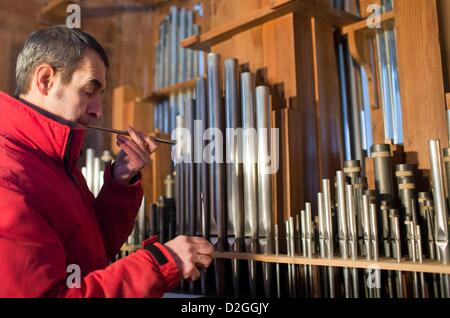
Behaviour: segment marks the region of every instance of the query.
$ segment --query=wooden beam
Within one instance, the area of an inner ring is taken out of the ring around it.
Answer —
[[[240,17],[230,22],[224,24],[200,35],[195,35],[181,41],[181,46],[186,48],[209,51],[210,47],[230,38],[237,34],[252,28],[262,25],[262,24],[293,12],[298,12],[310,16],[318,16],[328,21],[334,25],[339,27],[360,20],[357,17],[340,10],[334,8],[318,0],[278,0],[267,6]]]
[[[251,260],[269,263],[294,264],[320,266],[342,267],[355,268],[360,268],[364,269],[377,267],[377,269],[413,272],[435,273],[450,274],[450,266],[441,264],[437,261],[426,261],[422,264],[409,261],[398,262],[394,259],[380,258],[379,261],[367,260],[363,258],[359,258],[356,260],[337,258],[330,259],[326,258],[318,258],[292,257],[285,255],[267,255],[246,253],[224,252],[216,252],[213,254],[213,258],[228,259]]]
[[[317,266],[357,268],[365,269],[377,267],[377,269],[410,272],[417,272],[443,274],[450,274],[450,266],[441,264],[437,261],[425,261],[422,264],[403,260],[400,263],[393,259],[384,258],[380,258],[379,261],[369,261],[361,257],[356,260],[337,258],[330,259],[326,258],[309,258],[298,256],[292,257],[285,255],[270,255],[246,253],[228,252],[214,252],[213,258],[217,259],[242,260],[250,260],[267,263],[288,264],[308,265]],[[141,246],[124,244],[120,250],[131,253],[141,248]]]
[[[396,0],[396,9],[397,53],[402,110],[404,137],[404,145],[408,163],[417,164],[420,169],[430,169],[428,143],[430,139],[441,139],[441,145],[447,145],[447,131],[445,97],[437,14],[436,0]]]
[[[363,20],[347,25],[341,28],[341,33],[344,35],[354,32],[358,32],[373,33],[381,31],[379,28],[368,28],[368,20]],[[395,20],[395,11],[394,10],[384,13],[380,17],[381,29],[388,30],[393,28]]]
[[[171,94],[186,90],[187,89],[195,87],[196,79],[193,79],[188,81],[175,84],[166,88],[156,91],[149,95],[143,98],[142,101],[146,102],[153,101],[158,101],[169,98]]]

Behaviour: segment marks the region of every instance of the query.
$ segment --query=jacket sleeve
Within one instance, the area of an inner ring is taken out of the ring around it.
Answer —
[[[27,197],[18,191],[0,185],[0,210],[2,215],[0,219],[0,297],[159,297],[179,283],[180,273],[175,261],[169,252],[160,243],[154,243],[164,257],[162,261],[147,250],[142,249],[114,263],[103,269],[94,271],[80,278],[80,285],[70,289],[67,282],[73,272],[68,271],[64,248],[50,226]]]
[[[134,183],[125,186],[118,183],[112,179],[111,174],[112,166],[110,163],[106,168],[104,174],[104,183],[102,188],[94,202],[94,208],[97,220],[101,230],[107,255],[111,261],[115,256],[130,234],[134,226],[136,217],[143,197],[143,190],[141,184],[140,178]]]

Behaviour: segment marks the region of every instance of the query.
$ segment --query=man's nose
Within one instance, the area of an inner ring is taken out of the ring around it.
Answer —
[[[100,118],[103,114],[102,109],[102,105],[101,100],[99,95],[92,100],[88,106],[87,112],[90,117]]]

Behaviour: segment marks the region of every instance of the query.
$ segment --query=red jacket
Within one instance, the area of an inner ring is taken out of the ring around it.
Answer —
[[[80,171],[76,166],[84,138],[84,130],[71,128],[47,117],[8,95],[0,92],[0,297],[159,297],[179,282],[180,274],[172,255],[158,242],[150,250],[142,249],[109,265],[132,230],[143,192],[140,182],[126,186],[117,183],[110,177],[111,165],[106,168],[103,188],[96,199],[90,192]],[[69,264],[77,264],[81,271],[81,288],[69,288],[65,280],[74,273]],[[163,253],[151,253],[155,246]]]

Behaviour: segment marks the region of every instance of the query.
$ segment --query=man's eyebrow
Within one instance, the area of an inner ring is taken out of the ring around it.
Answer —
[[[105,89],[102,84],[101,81],[95,78],[88,80],[89,85],[90,84],[93,84],[94,85],[96,90],[101,90],[103,92]]]

